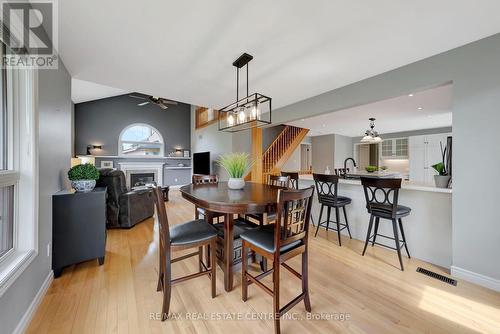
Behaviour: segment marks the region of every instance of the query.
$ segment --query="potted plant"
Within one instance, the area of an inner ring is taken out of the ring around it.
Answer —
[[[68,171],[68,178],[70,179],[72,187],[78,192],[88,192],[92,191],[95,187],[96,181],[99,177],[99,172],[95,166],[91,164],[88,163],[84,164],[80,164],[73,167]]]
[[[245,184],[243,177],[250,169],[252,164],[247,153],[229,153],[221,155],[217,162],[221,167],[225,169],[229,176],[228,187],[235,190],[244,188]]]
[[[440,143],[442,159],[442,161],[435,164],[431,166],[438,174],[434,175],[434,179],[436,187],[441,188],[448,188],[450,182],[451,176],[448,171],[449,171],[449,169],[447,165],[448,160],[450,159],[446,159],[447,151],[447,147],[443,147],[442,143]]]

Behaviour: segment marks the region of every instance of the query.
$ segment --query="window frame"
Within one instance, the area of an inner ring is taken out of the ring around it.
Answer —
[[[129,125],[123,129],[120,133],[118,141],[118,157],[137,158],[160,158],[165,157],[165,142],[163,137],[160,131],[156,128],[146,123],[135,123]],[[140,126],[149,127],[159,135],[160,139],[159,145],[160,149],[159,155],[129,155],[123,153],[123,148],[122,143],[148,144],[157,144],[149,142],[142,141],[138,141],[122,140],[124,133],[129,129],[136,126]]]
[[[14,206],[13,247],[0,258],[0,298],[38,255],[38,199],[38,116],[36,111],[38,104],[38,72],[34,70],[22,69],[24,70],[11,70],[6,82],[8,119],[7,126],[7,143],[8,169],[0,171],[0,187],[14,185]],[[20,210],[20,199],[22,199],[22,210]]]

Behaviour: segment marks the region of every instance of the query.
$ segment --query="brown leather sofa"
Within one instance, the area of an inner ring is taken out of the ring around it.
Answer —
[[[151,189],[132,190],[127,190],[125,176],[123,171],[111,169],[101,169],[99,178],[96,185],[98,187],[107,187],[107,228],[130,228],[142,221],[154,215],[154,201],[153,194]]]

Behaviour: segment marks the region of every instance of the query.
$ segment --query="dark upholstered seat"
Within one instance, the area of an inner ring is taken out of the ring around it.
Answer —
[[[270,253],[275,252],[274,233],[275,228],[274,224],[269,224],[247,232],[243,233],[241,236],[242,239]],[[282,246],[279,253],[283,253],[291,250],[303,244],[302,240],[298,240],[289,244]]]
[[[351,203],[352,202],[351,198],[343,196],[337,196],[337,201],[335,205],[334,200],[335,199],[324,197],[320,198],[320,204],[323,204],[327,206],[336,207],[342,207]]]
[[[382,204],[379,205],[375,204],[371,204],[372,212],[372,214],[376,217],[378,217],[390,219],[392,218],[392,205],[388,205]],[[401,205],[397,205],[396,213],[396,217],[394,218],[400,218],[405,217],[409,215],[411,211],[411,208]]]
[[[187,245],[192,243],[196,243],[208,240],[217,236],[217,232],[214,227],[206,223],[203,219],[190,221],[185,223],[172,226],[169,230],[170,234],[170,242],[172,246]]]
[[[238,239],[244,233],[258,228],[258,225],[248,222],[241,218],[238,218],[233,221],[233,235],[234,235],[233,239]],[[219,224],[214,224],[213,227],[217,230],[217,234],[222,238],[224,237],[224,224],[222,223],[217,223]]]

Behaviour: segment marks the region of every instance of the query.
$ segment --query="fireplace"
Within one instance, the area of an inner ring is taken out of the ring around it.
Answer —
[[[155,182],[155,173],[151,172],[152,173],[131,173],[130,176],[130,183],[131,187],[136,187],[141,186]]]
[[[124,162],[118,162],[119,168],[125,173],[126,179],[126,183],[128,188],[134,187],[134,184],[138,181],[140,183],[145,181],[138,180],[134,175],[138,175],[143,178],[146,177],[146,183],[155,182],[159,186],[163,186],[163,162],[132,162],[126,161]],[[150,179],[152,176],[153,180]]]

